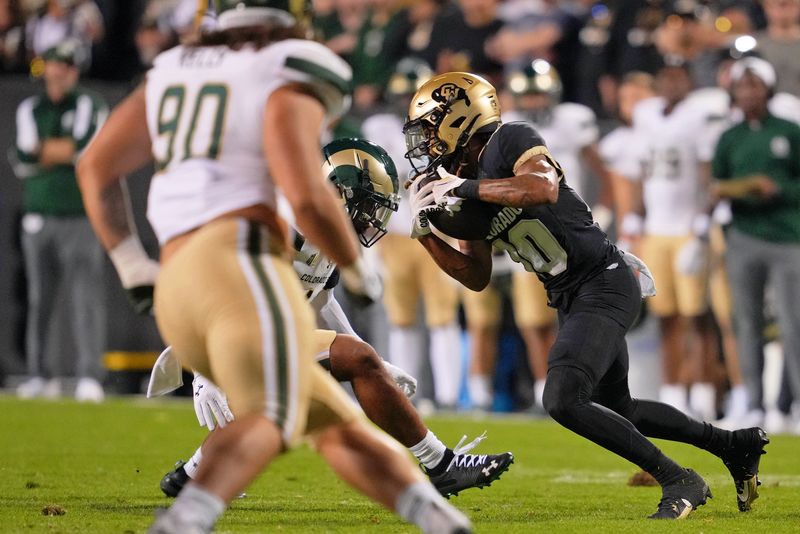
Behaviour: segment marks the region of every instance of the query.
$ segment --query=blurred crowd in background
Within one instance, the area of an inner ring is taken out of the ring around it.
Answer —
[[[652,395],[698,417],[737,427],[766,423],[770,432],[800,432],[800,298],[800,0],[607,0],[315,0],[313,18],[316,37],[348,61],[354,72],[352,111],[335,126],[334,136],[364,137],[384,146],[396,162],[402,182],[409,173],[402,130],[405,108],[416,88],[436,72],[467,71],[486,76],[499,90],[505,120],[532,120],[565,170],[568,181],[591,205],[597,221],[619,245],[640,255],[652,268],[660,294],[646,306],[658,322],[661,388]],[[409,239],[410,217],[403,203],[374,254],[385,274],[385,301],[368,310],[351,309],[359,333],[385,350],[384,357],[416,376],[426,364],[432,374],[432,400],[439,408],[538,409],[546,375],[546,354],[555,336],[556,318],[537,279],[498,256],[493,284],[481,294],[462,290],[439,271],[420,246]],[[0,0],[0,72],[44,77],[48,98],[64,98],[81,77],[136,84],[156,56],[213,21],[199,15],[197,0]],[[24,180],[46,168],[41,160],[46,136],[73,139],[59,160],[48,147],[52,165],[69,166],[108,112],[96,95],[77,91],[68,125],[56,134],[43,134],[41,101],[17,112],[17,146],[11,150],[16,175]],[[53,262],[73,262],[67,255],[44,257],[29,235],[25,254],[29,306],[26,347],[30,377],[18,390],[22,396],[58,396],[62,391],[37,361],[37,338],[47,326],[47,299],[38,294]],[[103,399],[100,335],[80,349],[86,352],[76,395],[83,400]],[[779,399],[765,406],[763,388],[764,346],[782,347],[784,369]],[[23,213],[67,218],[80,216],[80,208],[37,206],[28,190]],[[102,317],[73,322],[77,337],[104,328]],[[65,283],[91,285],[91,274],[71,274],[63,269]],[[524,356],[508,362],[509,330]],[[20,232],[44,236],[42,228],[29,217]],[[371,319],[386,312],[388,334]],[[70,246],[54,229],[51,246]],[[461,339],[470,352],[462,370]],[[47,65],[67,65],[64,73]],[[498,391],[511,401],[498,403]],[[84,297],[86,308],[99,306]]]

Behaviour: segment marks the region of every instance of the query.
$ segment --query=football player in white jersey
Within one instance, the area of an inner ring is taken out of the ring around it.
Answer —
[[[382,360],[371,346],[358,337],[332,293],[339,277],[335,263],[326,258],[317,247],[297,234],[294,241],[295,255],[293,264],[306,295],[317,315],[318,324],[331,330],[317,334],[329,341],[314,358],[338,381],[351,383],[356,397],[368,417],[381,428],[408,448],[415,455],[438,490],[445,496],[455,495],[467,488],[488,486],[509,468],[514,459],[510,453],[495,455],[472,455],[466,453],[481,441],[482,437],[464,446],[460,443],[453,449],[448,448],[426,427],[408,399],[416,390],[416,381],[402,370]],[[323,150],[325,155],[324,174],[337,186],[362,245],[370,248],[387,233],[387,222],[397,207],[398,178],[392,160],[380,146],[361,139],[340,139],[328,144]],[[233,419],[224,393],[201,375],[196,374],[193,384],[195,409],[200,424],[213,431],[216,425],[223,427]],[[161,490],[173,498],[196,473],[202,457],[201,446],[187,463],[181,462],[161,480]],[[159,359],[154,378],[160,368],[175,368],[163,360],[172,353],[168,348]]]
[[[631,72],[623,79],[617,90],[618,116],[622,124],[603,137],[599,144],[599,154],[608,168],[613,185],[618,239],[617,246],[629,252],[633,241],[641,236],[643,224],[642,216],[638,212],[640,202],[634,202],[631,184],[639,181],[643,170],[641,161],[635,148],[639,140],[632,125],[634,107],[641,101],[655,96],[654,79],[650,74],[639,72]]]
[[[660,400],[685,412],[691,411],[701,419],[712,421],[715,417],[715,390],[709,379],[713,341],[708,319],[708,282],[706,244],[709,226],[707,188],[702,178],[698,147],[709,126],[709,111],[696,105],[688,98],[692,87],[691,76],[685,64],[668,62],[657,74],[656,87],[660,96],[642,101],[635,107],[633,120],[639,153],[645,172],[634,195],[644,213],[643,236],[639,249],[644,260],[650,267],[659,288],[658,294],[649,301],[649,309],[660,319],[663,372]]]
[[[410,460],[401,446],[366,421],[338,384],[313,361],[316,322],[290,262],[285,223],[277,214],[276,199],[279,187],[295,213],[298,228],[341,268],[342,281],[356,294],[375,297],[373,276],[360,259],[357,240],[333,187],[322,177],[319,139],[325,124],[346,109],[351,69],[323,45],[303,39],[307,32],[299,21],[310,8],[310,2],[279,0],[217,0],[218,30],[201,35],[196,43],[179,46],[158,56],[143,86],[132,93],[114,112],[79,162],[79,181],[90,220],[113,261],[125,288],[152,285],[155,269],[130,225],[120,177],[155,160],[157,170],[150,187],[148,217],[161,244],[161,264],[153,302],[159,329],[184,365],[210,378],[226,392],[235,420],[213,434],[195,480],[187,485],[170,508],[155,520],[151,533],[209,533],[231,499],[238,495],[275,457],[307,437],[342,479],[426,532],[471,532],[469,520],[445,501]]]
[[[411,239],[411,215],[406,191],[403,187],[397,216],[391,218],[388,225],[388,234],[378,247],[383,265],[384,281],[384,303],[390,325],[389,336],[389,359],[396,365],[414,375],[420,372],[424,354],[429,353],[436,404],[442,407],[454,408],[457,404],[461,380],[460,330],[457,323],[458,291],[456,284],[440,270],[433,260],[415,240]],[[402,182],[408,177],[411,167],[405,157],[405,138],[402,132],[407,102],[420,86],[432,76],[431,68],[421,59],[407,58],[399,62],[385,91],[390,109],[367,118],[362,125],[363,136],[386,148],[396,165]],[[427,352],[423,347],[423,333],[417,327],[417,312],[420,298],[425,306],[425,323],[429,330],[430,348]]]

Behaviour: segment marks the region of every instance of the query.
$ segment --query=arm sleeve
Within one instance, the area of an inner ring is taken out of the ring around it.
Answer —
[[[340,305],[334,296],[332,290],[323,290],[312,302],[312,307],[317,311],[317,315],[320,323],[337,332],[350,335],[360,339],[360,336],[355,332]]]

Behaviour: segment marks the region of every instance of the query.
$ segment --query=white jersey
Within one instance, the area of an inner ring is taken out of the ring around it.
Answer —
[[[384,148],[393,161],[397,170],[400,186],[400,198],[398,211],[390,217],[387,227],[388,233],[399,234],[406,236],[410,235],[412,228],[412,219],[407,191],[403,185],[408,178],[412,170],[410,163],[405,157],[407,149],[403,132],[404,118],[392,113],[380,113],[368,117],[363,123],[361,128],[365,138]]]
[[[642,176],[643,168],[639,153],[636,147],[638,140],[635,130],[629,126],[620,126],[603,137],[598,148],[600,156],[609,170],[631,181],[639,181]]]
[[[582,198],[587,191],[581,158],[581,149],[598,141],[599,133],[594,112],[588,107],[574,103],[561,103],[554,107],[551,121],[545,125],[534,124],[535,128],[544,140],[551,155],[560,164],[568,183]],[[521,112],[511,111],[502,115],[503,122],[522,121],[530,122]]]
[[[669,115],[664,114],[666,103],[660,96],[641,101],[634,110],[634,126],[638,140],[637,146],[640,158],[646,169],[644,174],[643,197],[646,215],[645,220],[645,232],[654,235],[691,235],[693,219],[703,207],[701,203],[704,196],[699,172],[700,162],[699,146],[708,128],[708,111],[688,98],[678,103]]]
[[[276,208],[276,192],[262,148],[263,115],[268,96],[280,87],[290,83],[304,83],[325,105],[329,119],[338,116],[350,104],[346,95],[352,72],[344,61],[324,46],[311,41],[289,39],[258,49],[248,46],[236,51],[224,46],[208,47],[179,46],[159,55],[147,77],[146,86],[147,119],[157,171],[151,182],[148,205],[148,217],[161,244],[227,212],[260,203]]]

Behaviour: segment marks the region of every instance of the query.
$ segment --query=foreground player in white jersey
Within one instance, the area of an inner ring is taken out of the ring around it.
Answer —
[[[158,171],[151,182],[148,216],[162,246],[155,300],[156,319],[163,338],[173,346],[183,365],[209,377],[226,392],[236,420],[213,434],[197,477],[150,529],[152,533],[209,533],[229,501],[241,492],[276,456],[308,437],[340,478],[427,532],[471,532],[469,520],[445,501],[415,467],[400,445],[368,424],[338,384],[312,361],[314,318],[289,259],[285,225],[277,214],[276,199],[279,187],[296,213],[298,228],[341,268],[343,281],[354,293],[370,296],[369,276],[360,260],[357,241],[334,190],[322,177],[319,140],[324,124],[346,109],[350,68],[325,47],[299,38],[306,34],[298,20],[310,7],[309,3],[266,0],[216,0],[219,30],[203,35],[196,44],[177,47],[159,56],[145,83],[116,109],[79,164],[79,178],[87,213],[127,288],[146,282],[139,269],[152,273],[152,267],[129,223],[120,177],[154,160]]]
[[[631,72],[623,79],[617,91],[618,117],[622,124],[603,137],[599,144],[598,151],[609,171],[613,185],[618,239],[617,246],[627,251],[631,249],[632,242],[642,235],[643,219],[639,211],[641,203],[633,199],[633,184],[640,180],[642,173],[642,161],[634,148],[637,144],[637,135],[632,125],[634,108],[641,101],[655,96],[654,81],[652,75],[642,72]]]
[[[382,360],[372,347],[357,336],[332,293],[339,277],[335,263],[327,259],[318,248],[298,234],[294,246],[296,252],[293,265],[308,299],[316,312],[319,325],[331,330],[316,330],[315,359],[339,382],[349,381],[359,402],[369,419],[409,449],[421,463],[434,485],[445,496],[455,495],[467,488],[488,486],[505,472],[513,461],[513,455],[507,453],[496,455],[474,455],[465,453],[482,441],[482,437],[462,447],[460,442],[454,449],[449,449],[426,427],[408,399],[416,390],[416,381],[402,370]],[[356,139],[340,139],[329,144],[323,149],[325,157],[324,174],[338,187],[362,246],[371,247],[386,234],[388,220],[397,207],[398,178],[392,160],[382,148],[368,141]],[[224,393],[206,378],[196,374],[193,384],[195,409],[200,424],[212,431],[217,424],[222,428],[233,419]],[[169,496],[176,496],[189,479],[195,476],[202,457],[201,446],[187,463],[181,462],[161,480],[161,490]],[[170,368],[162,354],[160,368]]]

